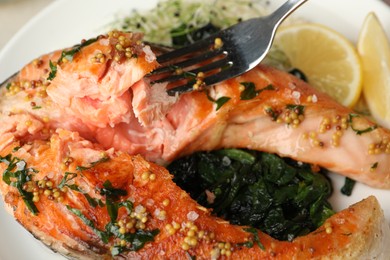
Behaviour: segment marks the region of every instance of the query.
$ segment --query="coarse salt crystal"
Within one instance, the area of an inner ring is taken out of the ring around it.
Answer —
[[[293,82],[289,82],[288,85],[289,88],[294,89],[296,88],[296,84]]]
[[[146,45],[147,46],[144,46],[142,50],[144,51],[145,55],[145,60],[150,63],[156,60],[156,56],[155,55],[151,49],[150,46]]]
[[[199,214],[194,211],[190,211],[189,213],[188,211],[187,218],[187,219],[191,221],[195,221],[199,216]]]
[[[24,161],[20,161],[16,163],[17,169],[19,171],[24,169],[26,165],[26,162]]]
[[[139,206],[136,206],[134,210],[136,214],[137,213],[140,213],[144,211],[146,209],[141,205],[137,205]]]
[[[299,103],[300,99],[299,101],[301,94],[301,93],[297,91],[293,91],[292,94],[293,98]]]
[[[157,219],[161,220],[165,220],[166,218],[166,217],[163,213],[162,215],[162,211],[160,209],[156,209],[154,212],[154,216],[155,215]]]
[[[108,46],[109,44],[109,39],[103,38],[99,40],[99,43],[104,46]]]
[[[153,206],[154,204],[154,200],[152,199],[147,199],[146,205],[149,206]]]

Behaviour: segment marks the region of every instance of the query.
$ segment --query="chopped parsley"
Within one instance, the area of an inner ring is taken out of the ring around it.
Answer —
[[[228,102],[231,98],[229,97],[224,96],[217,99],[218,100],[213,99],[210,95],[207,94],[207,98],[212,102],[216,104],[216,111],[218,111],[224,104]]]
[[[304,113],[305,107],[303,105],[299,105],[290,104],[286,105],[286,109],[293,111],[296,113],[298,114],[296,115],[303,115]]]
[[[57,71],[57,65],[55,65],[50,59],[49,64],[50,70],[51,70],[47,79],[47,80],[51,80],[50,81],[54,79],[56,75]]]
[[[241,92],[240,99],[243,100],[249,100],[254,98],[260,94],[262,92],[266,90],[275,90],[275,87],[271,84],[261,89],[257,90],[255,84],[252,82],[241,82],[240,84],[245,87],[244,91]]]
[[[36,206],[33,201],[33,193],[27,191],[23,189],[24,186],[27,182],[32,180],[32,173],[38,172],[32,168],[27,168],[27,165],[25,161],[9,154],[4,157],[0,156],[0,162],[6,164],[7,166],[3,173],[2,179],[6,184],[17,188],[17,189],[28,209],[36,216],[39,212]]]
[[[255,98],[258,94],[258,90],[257,92],[256,87],[254,83],[252,82],[241,82],[240,84],[245,87],[244,91],[241,92],[240,99],[243,100],[249,100]]]
[[[102,157],[102,158],[94,162],[90,163],[90,165],[88,166],[78,166],[77,165],[76,170],[80,171],[84,171],[92,168],[98,164],[105,162],[109,160],[109,157]]]
[[[272,107],[267,107],[266,106],[265,111],[272,119],[272,121],[276,121],[278,119],[279,115],[279,113],[275,111]]]
[[[65,172],[65,174],[58,186],[59,189],[60,187],[60,189],[66,186],[69,187],[69,185],[70,187],[69,182],[72,180],[77,177],[77,173]]]
[[[80,210],[73,208],[68,205],[67,204],[67,209],[77,216],[88,226],[95,232],[103,242],[107,244],[109,241],[109,234],[106,232],[102,231],[95,227],[95,226],[92,220],[88,219]]]
[[[67,61],[72,61],[75,54],[76,54],[81,51],[82,48],[87,46],[97,41],[98,38],[92,38],[90,39],[85,41],[80,44],[75,45],[72,49],[62,51],[61,56],[58,61],[58,63],[63,61],[64,57]]]
[[[373,170],[375,170],[378,166],[379,163],[377,162],[375,162],[371,167],[370,169]]]
[[[154,241],[154,237],[159,234],[160,231],[157,229],[150,231],[142,230],[138,230],[137,229],[135,233],[130,233],[122,234],[119,232],[119,228],[118,226],[113,224],[114,223],[109,223],[106,227],[106,232],[122,240],[124,240],[130,243],[129,247],[124,246],[116,245],[111,248],[111,254],[114,256],[129,251],[137,251],[143,248],[146,243]]]
[[[55,77],[57,72],[57,66],[62,63],[65,58],[68,61],[72,61],[75,54],[81,51],[82,48],[91,44],[96,41],[97,41],[98,38],[92,38],[74,46],[74,47],[69,50],[66,50],[62,51],[61,55],[56,64],[54,64],[50,59],[49,65],[51,70],[47,79],[48,80],[52,81]]]
[[[367,129],[362,129],[362,130],[354,128],[353,123],[353,118],[358,117],[360,117],[360,115],[351,113],[348,118],[348,123],[349,123],[352,130],[358,135],[362,135],[362,134],[370,132],[374,130],[378,127],[377,125],[373,125],[369,127],[365,128]]]
[[[104,207],[105,205],[102,201],[102,200],[96,198],[92,198],[88,193],[84,193],[84,195],[88,202],[90,206],[94,207],[95,209],[98,205],[100,207]]]
[[[131,251],[136,251],[144,247],[144,245],[148,242],[154,241],[154,237],[159,234],[159,230],[157,229],[149,231],[138,229],[134,232],[124,234],[119,231],[119,227],[117,223],[118,213],[120,208],[124,207],[130,216],[133,209],[133,204],[130,200],[119,201],[120,197],[128,194],[125,190],[114,188],[109,180],[106,180],[100,190],[101,195],[104,195],[106,199],[105,204],[100,200],[92,198],[87,194],[84,194],[91,206],[106,206],[111,221],[106,224],[105,230],[101,230],[96,227],[93,221],[86,217],[81,210],[73,208],[67,205],[67,209],[77,216],[98,235],[103,242],[107,244],[112,237],[124,240],[131,245],[127,246],[115,245],[111,247],[111,254],[115,256],[124,252]],[[64,185],[65,186],[67,182],[75,177],[75,174],[68,173],[67,177],[65,178]]]
[[[265,248],[263,244],[261,242],[259,237],[258,232],[255,228],[251,227],[252,228],[246,228],[243,230],[249,233],[253,234],[253,242],[249,242],[250,243],[252,243],[252,246],[248,246],[251,244],[248,244],[247,248],[248,247],[252,247],[254,242],[263,250],[265,250]]]
[[[119,196],[125,196],[127,195],[127,191],[126,190],[114,188],[109,180],[106,180],[103,184],[103,188],[100,189],[100,194],[110,198],[114,200],[117,200]]]

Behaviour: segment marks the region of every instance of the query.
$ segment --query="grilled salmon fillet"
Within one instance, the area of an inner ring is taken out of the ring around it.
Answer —
[[[337,103],[293,76],[268,67],[260,66],[237,78],[223,82],[203,92],[194,92],[173,97],[167,96],[165,84],[151,84],[146,75],[158,66],[152,49],[141,42],[142,35],[115,31],[81,43],[71,48],[44,55],[26,66],[14,77],[6,82],[0,91],[0,152],[1,194],[10,212],[31,233],[55,250],[70,257],[90,259],[133,258],[175,259],[196,256],[202,259],[232,257],[241,259],[266,258],[286,259],[297,258],[385,258],[389,253],[386,244],[390,233],[377,200],[371,197],[331,217],[317,231],[289,242],[278,241],[252,228],[236,226],[213,216],[209,210],[200,206],[172,182],[172,177],[162,166],[179,157],[190,153],[221,148],[246,148],[275,153],[301,161],[321,166],[375,187],[389,189],[390,132]]]
[[[288,74],[269,67],[259,66],[244,75],[211,87],[208,91],[187,93],[177,97],[170,97],[165,92],[165,85],[159,84],[152,85],[145,75],[158,66],[150,47],[140,42],[142,36],[132,33],[112,32],[108,35],[100,36],[69,49],[45,55],[30,63],[15,77],[6,83],[2,89],[0,101],[0,148],[12,140],[11,134],[32,140],[47,138],[50,131],[60,128],[79,132],[82,137],[99,143],[107,149],[111,147],[131,154],[140,154],[148,160],[165,165],[177,157],[196,152],[231,147],[252,149],[273,153],[299,161],[315,164],[374,187],[390,189],[390,131],[342,106],[326,95],[317,91],[304,82]],[[219,103],[222,98],[229,101],[223,104]]]
[[[132,156],[126,153],[103,149],[99,144],[95,144],[80,137],[78,133],[59,129],[47,141],[37,140],[24,144],[16,141],[10,144],[1,151],[0,171],[3,177],[0,188],[4,200],[11,214],[28,230],[36,237],[56,251],[67,256],[83,259],[134,259],[184,259],[194,255],[199,259],[213,259],[228,257],[235,259],[320,259],[351,258],[374,259],[383,258],[389,254],[386,244],[389,238],[390,232],[379,205],[375,197],[370,197],[331,217],[320,227],[312,233],[289,242],[278,241],[252,228],[232,225],[225,221],[211,215],[211,211],[197,204],[189,195],[174,184],[171,176],[164,167],[145,161],[140,155]]]

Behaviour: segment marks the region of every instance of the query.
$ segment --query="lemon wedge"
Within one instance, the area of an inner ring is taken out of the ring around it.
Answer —
[[[373,117],[379,123],[389,128],[390,128],[390,44],[385,32],[380,22],[374,13],[369,13],[366,18],[363,24],[360,32],[357,46],[359,54],[361,57],[363,68],[363,92],[366,102]]]
[[[311,23],[301,23],[282,27],[278,30],[275,37],[274,45],[283,51],[288,58],[293,68],[297,68],[304,73],[309,83],[314,87],[326,93],[345,106],[352,107],[358,100],[361,93],[362,85],[362,70],[360,60],[355,47],[351,42],[342,35],[331,29],[322,25]]]

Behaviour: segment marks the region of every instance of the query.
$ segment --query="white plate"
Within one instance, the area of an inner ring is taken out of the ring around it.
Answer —
[[[113,1],[107,0],[57,0],[35,17],[18,32],[0,53],[0,82],[18,70],[25,64],[41,54],[78,43],[81,39],[91,37],[104,31],[106,25],[110,23],[118,13],[127,13],[134,8],[141,9],[148,9],[154,6],[158,0],[145,0],[141,1],[117,0]],[[295,15],[330,26],[345,35],[350,39],[355,42],[358,36],[359,30],[367,13],[374,10],[384,25],[386,31],[390,36],[390,8],[378,0],[311,0],[302,7]],[[33,260],[55,260],[64,258],[52,252],[35,239],[26,231],[9,215],[4,211],[2,201],[0,207],[0,260],[22,260],[26,259]],[[388,220],[390,220],[390,204],[385,200],[390,200],[390,191],[376,190],[361,184],[356,185],[351,197],[342,196],[339,191],[345,179],[339,176],[332,176],[335,190],[331,202],[336,210],[340,210],[372,194],[376,196],[379,200]],[[284,1],[275,1],[270,1],[274,5]]]

